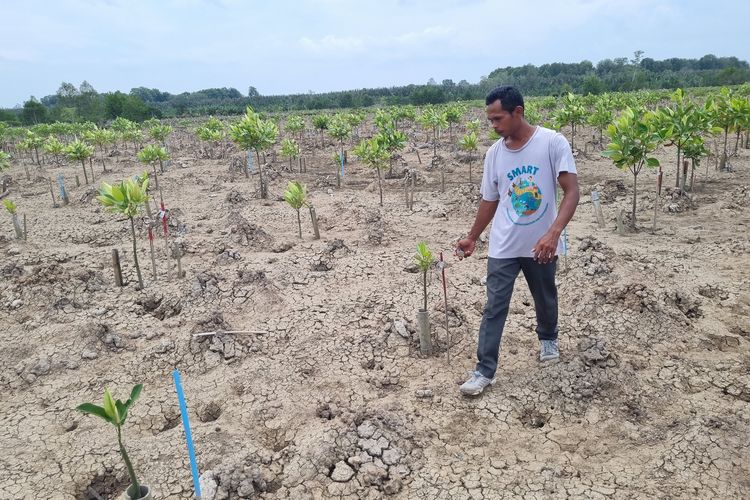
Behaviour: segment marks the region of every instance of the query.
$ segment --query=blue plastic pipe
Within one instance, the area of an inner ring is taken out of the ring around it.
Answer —
[[[180,374],[178,370],[173,370],[173,377],[179,402],[183,425],[184,427],[190,461],[195,493],[197,498],[201,497],[198,469],[196,460],[194,447],[191,434],[187,408],[182,387]]]

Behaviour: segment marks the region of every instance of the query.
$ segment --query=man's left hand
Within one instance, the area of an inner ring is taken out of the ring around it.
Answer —
[[[552,262],[555,258],[560,234],[554,231],[549,231],[539,240],[533,248],[532,251],[534,255],[534,259],[538,262],[544,264]]]

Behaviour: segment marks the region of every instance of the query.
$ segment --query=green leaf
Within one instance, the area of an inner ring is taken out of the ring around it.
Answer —
[[[120,421],[120,417],[114,400],[109,390],[105,388],[103,409],[112,422],[119,426]]]
[[[107,414],[104,408],[94,404],[90,403],[84,403],[76,407],[76,409],[84,413],[93,415],[97,416],[110,423],[114,423]]]
[[[649,157],[648,159],[647,157],[646,163],[648,167],[658,167],[660,164],[659,160],[655,158],[651,157]]]
[[[139,397],[141,393],[143,388],[143,384],[139,384],[135,386],[134,386],[131,392],[129,402],[131,406]]]

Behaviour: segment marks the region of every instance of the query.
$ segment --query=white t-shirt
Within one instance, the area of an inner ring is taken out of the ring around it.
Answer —
[[[533,257],[533,247],[552,225],[557,216],[555,194],[557,178],[561,172],[577,173],[570,145],[563,135],[549,129],[538,127],[524,146],[516,150],[508,149],[502,139],[491,146],[486,155],[481,190],[482,198],[487,201],[500,201],[492,223],[489,246],[489,257],[498,258]],[[558,242],[557,254],[562,253],[562,242]]]

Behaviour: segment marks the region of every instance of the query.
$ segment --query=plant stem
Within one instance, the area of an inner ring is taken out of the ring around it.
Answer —
[[[118,442],[121,455],[126,465],[132,486],[127,490],[129,491],[133,490],[134,494],[128,493],[132,500],[140,499],[140,485],[134,471],[132,464],[122,443],[121,428],[118,424],[117,428]]]
[[[302,236],[301,223],[300,213],[300,209],[296,209],[297,214],[298,226],[298,231],[299,237],[301,240]]]
[[[134,218],[130,217],[132,237],[133,239],[133,252],[135,265],[140,289],[144,288],[141,272],[138,261],[136,243],[136,236],[134,224]]]

